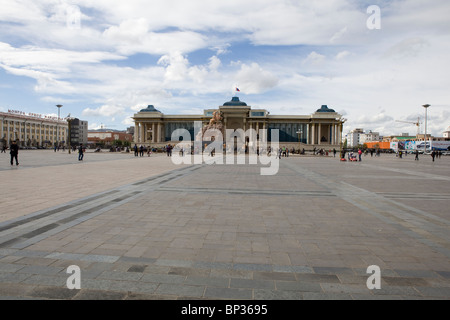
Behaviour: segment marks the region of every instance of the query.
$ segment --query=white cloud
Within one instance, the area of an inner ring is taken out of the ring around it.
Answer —
[[[314,51],[312,52],[311,52],[303,62],[305,64],[317,65],[321,65],[325,60],[326,59],[325,55],[320,54]]]
[[[215,106],[228,94],[231,84],[237,83],[250,104],[269,102],[270,112],[312,112],[323,104],[348,112],[349,124],[361,119],[361,124],[391,123],[393,119],[406,118],[417,113],[422,103],[443,104],[448,102],[450,81],[447,74],[450,66],[447,56],[450,49],[450,26],[447,15],[450,9],[450,2],[444,0],[422,1],[381,1],[382,30],[368,30],[366,26],[367,15],[365,6],[352,0],[302,1],[298,0],[200,1],[163,0],[159,1],[130,0],[111,4],[110,0],[89,1],[41,0],[2,1],[0,40],[0,68],[6,71],[9,81],[13,76],[33,79],[35,83],[31,97],[36,95],[44,102],[60,101],[92,106],[83,110],[86,117],[109,116],[119,119],[147,104],[160,105],[165,112],[181,112]],[[81,29],[75,30],[66,27],[69,5],[76,5],[81,11]],[[450,122],[446,112],[431,121],[431,128],[436,121]],[[376,114],[380,107],[384,108],[385,119]],[[276,91],[277,95],[263,95],[268,92]]]
[[[342,60],[349,56],[350,55],[352,54],[348,51],[346,50],[344,51],[339,52],[336,56],[336,60]]]
[[[239,83],[240,89],[247,94],[255,94],[263,92],[274,87],[278,84],[278,79],[275,75],[270,72],[263,69],[256,63],[249,64],[251,65],[242,64],[241,68],[236,75],[236,83]]]
[[[85,108],[82,112],[82,116],[89,117],[111,117],[123,115],[125,112],[125,107],[116,105],[102,105],[101,107],[97,108]]]

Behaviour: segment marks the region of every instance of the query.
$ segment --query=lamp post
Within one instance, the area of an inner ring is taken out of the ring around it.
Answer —
[[[59,146],[59,128],[60,114],[60,110],[62,106],[63,105],[56,105],[58,109],[58,113],[57,128],[57,136],[56,140],[57,140],[56,142],[58,148]]]
[[[427,110],[429,106],[430,108],[430,105],[429,104],[426,104],[422,106],[425,108],[425,126],[424,143],[425,143],[424,150],[424,154],[426,153],[427,149]]]

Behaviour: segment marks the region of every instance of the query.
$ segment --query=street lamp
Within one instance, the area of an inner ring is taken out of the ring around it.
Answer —
[[[56,141],[58,148],[59,146],[59,128],[60,114],[60,110],[62,106],[63,105],[56,105],[58,109],[58,114],[57,129],[57,143]]]
[[[425,108],[425,126],[424,143],[425,143],[424,150],[424,154],[426,153],[427,147],[427,140],[426,142],[427,138],[427,110],[429,106],[430,108],[430,105],[429,104],[426,104],[422,106]]]

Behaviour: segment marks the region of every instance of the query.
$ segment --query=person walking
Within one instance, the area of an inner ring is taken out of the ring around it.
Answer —
[[[78,159],[79,161],[83,161],[84,155],[84,149],[83,144],[80,144],[79,148],[78,149],[78,155],[79,153]]]
[[[415,155],[415,161],[418,161],[419,159],[419,153],[417,149],[416,148]]]
[[[13,160],[15,160],[17,167],[19,164],[18,159],[19,147],[16,142],[17,141],[13,141],[10,147],[10,152],[11,158],[10,162],[12,166],[13,164]]]
[[[435,159],[436,154],[434,150],[431,152],[432,161],[433,161],[434,163]]]
[[[362,153],[362,150],[360,149],[358,149],[359,161],[362,161],[361,157]]]
[[[136,143],[134,147],[133,146],[134,152],[135,157],[138,157],[138,148]]]
[[[6,153],[6,148],[7,150],[6,144],[3,144],[1,153]]]

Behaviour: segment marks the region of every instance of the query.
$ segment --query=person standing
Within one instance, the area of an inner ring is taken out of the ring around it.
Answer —
[[[433,161],[434,163],[435,159],[436,154],[434,150],[431,152],[432,161]]]
[[[360,148],[358,151],[359,159],[359,161],[362,161],[361,157],[362,153],[362,151]]]
[[[11,158],[10,162],[12,166],[13,164],[13,160],[15,160],[17,166],[19,165],[18,158],[19,147],[16,143],[16,141],[13,141],[10,147],[10,152]]]
[[[135,157],[138,157],[138,148],[136,144],[135,145],[133,148],[134,148],[134,153]]]
[[[82,161],[84,156],[84,151],[83,144],[80,144],[78,151],[79,154],[78,159],[80,161]]]
[[[417,149],[416,148],[415,155],[415,161],[418,161],[419,159],[419,153]]]

